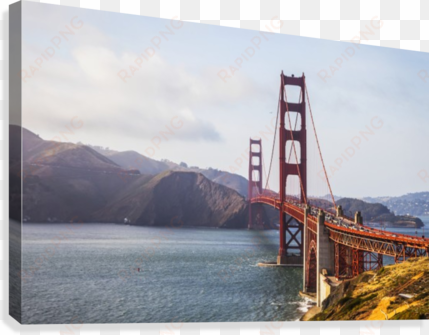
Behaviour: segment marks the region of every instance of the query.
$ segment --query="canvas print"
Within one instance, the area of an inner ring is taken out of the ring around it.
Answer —
[[[10,6],[10,104],[9,149],[10,315],[22,324],[112,323],[146,323],[310,321],[424,319],[429,317],[429,241],[426,230],[429,223],[429,159],[425,149],[428,142],[429,70],[427,53],[362,45],[362,41],[383,29],[383,22],[376,16],[348,42],[337,42],[275,33],[285,23],[275,16],[259,31],[183,22],[178,15],[163,19],[20,1]]]

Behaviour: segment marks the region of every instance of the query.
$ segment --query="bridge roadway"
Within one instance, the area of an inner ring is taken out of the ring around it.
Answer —
[[[404,260],[409,257],[429,256],[429,239],[425,238],[385,231],[362,225],[349,218],[344,216],[340,217],[321,208],[310,206],[310,210],[307,219],[307,228],[317,235],[317,226],[319,211],[325,212],[324,226],[330,231],[329,238],[333,241],[337,243],[361,250],[385,255],[395,257],[395,262],[400,259]],[[304,225],[304,210],[307,205],[300,203],[294,198],[288,198],[283,204],[282,211]],[[252,204],[259,203],[268,205],[280,210],[282,205],[279,198],[271,195],[259,195],[254,197],[250,200]]]

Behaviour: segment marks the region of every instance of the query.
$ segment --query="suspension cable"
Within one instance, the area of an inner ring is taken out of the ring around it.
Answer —
[[[253,181],[254,185],[254,189],[255,187],[258,195],[258,196],[262,194],[261,193],[258,188],[257,185],[257,181]]]
[[[281,89],[280,87],[279,94],[278,105],[277,110],[277,114],[276,119],[274,136],[270,162],[268,173],[268,179],[266,176],[267,181],[265,187],[265,189],[270,189],[269,186],[269,181],[272,165],[273,156],[275,148],[276,137],[277,127],[279,112],[279,105],[281,94]],[[298,118],[298,114],[297,113],[295,121],[295,125],[294,130],[296,130]],[[292,153],[292,151],[290,151],[288,161],[286,162],[290,162]],[[299,101],[301,102],[302,97],[302,93],[300,90]]]
[[[333,204],[334,204],[334,208],[337,208],[334,196],[331,187],[328,176],[326,170],[323,158],[321,151],[319,142],[313,117],[309,96],[308,89],[306,85],[305,78],[304,79],[304,83],[306,90],[307,99],[309,107],[310,114],[314,132],[319,153],[323,168],[326,179],[329,189]]]
[[[264,157],[266,156],[262,156],[262,147],[261,145],[261,150],[262,162],[262,166],[263,174],[265,178],[266,180],[267,178],[267,173],[265,163]],[[266,190],[267,188],[267,186],[269,190],[269,186],[266,185],[266,187],[262,189],[262,194],[265,188]],[[263,188],[263,183],[262,186]]]
[[[274,129],[275,130],[274,133],[273,143],[270,162],[269,168],[267,181],[265,187],[266,189],[268,184],[271,172],[272,164],[274,153],[276,138],[277,131],[277,127],[279,115],[279,111],[281,92],[281,87],[279,91],[279,96],[277,109],[276,122]]]

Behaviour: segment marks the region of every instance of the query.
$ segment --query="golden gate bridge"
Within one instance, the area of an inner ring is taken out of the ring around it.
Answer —
[[[413,257],[429,257],[429,239],[425,238],[385,231],[365,226],[360,212],[356,212],[354,218],[347,217],[344,213],[342,207],[336,205],[335,200],[323,160],[310,103],[305,77],[285,76],[282,71],[273,146],[266,184],[263,188],[262,139],[250,139],[249,160],[249,181],[248,188],[249,216],[248,229],[256,228],[252,218],[252,212],[257,204],[264,204],[279,210],[279,233],[280,239],[277,265],[303,266],[303,292],[316,293],[317,305],[321,306],[320,290],[322,273],[334,276],[339,280],[352,278],[367,270],[377,270],[383,266],[383,255],[394,257],[395,263],[402,262]],[[306,110],[308,106],[317,152],[324,171],[326,185],[332,201],[331,208],[321,208],[307,196],[307,143]],[[279,144],[279,193],[269,190],[269,180],[273,163],[275,144],[278,137]],[[297,103],[288,102],[286,87],[296,86],[299,90],[299,99]],[[299,181],[294,191],[290,192],[291,177],[297,177]],[[292,128],[292,113],[296,113],[295,123]]]

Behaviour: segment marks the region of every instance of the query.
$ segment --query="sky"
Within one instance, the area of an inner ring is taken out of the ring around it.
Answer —
[[[327,171],[334,194],[341,196],[397,196],[412,192],[429,191],[429,186],[419,176],[420,171],[429,169],[428,145],[429,141],[429,85],[418,77],[419,70],[429,69],[429,54],[423,53],[270,33],[261,34],[256,31],[28,2],[24,2],[22,68],[23,86],[23,126],[45,139],[96,145],[120,151],[133,150],[157,160],[165,159],[203,168],[211,167],[239,174],[247,178],[249,137],[262,137],[264,162],[267,172],[273,145],[272,127],[277,111],[281,70],[287,75],[300,76],[305,73],[312,111]],[[309,195],[327,194],[326,182],[320,177],[321,169],[310,118],[307,112]],[[276,142],[269,187],[278,190],[278,147]],[[297,92],[288,87],[288,101],[298,100]],[[275,20],[271,24],[276,28],[280,23]]]

